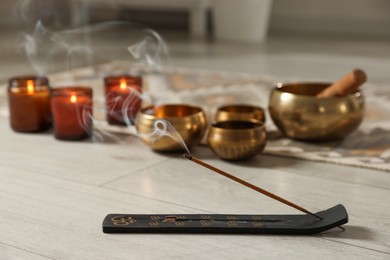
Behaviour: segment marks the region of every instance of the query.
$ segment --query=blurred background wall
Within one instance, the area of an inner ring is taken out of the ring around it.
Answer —
[[[390,37],[389,27],[390,23],[390,1],[386,0],[330,0],[326,1],[320,0],[271,0],[272,4],[269,27],[270,34],[278,33],[291,34],[332,34],[361,36]],[[91,21],[114,20],[122,19],[141,22],[149,25],[156,29],[162,28],[190,32],[193,12],[197,7],[206,10],[206,14],[201,20],[205,19],[205,27],[208,32],[213,31],[213,13],[218,12],[218,6],[213,5],[217,0],[106,0],[65,0],[61,1],[47,0],[24,0],[20,1],[10,0],[2,0],[0,4],[0,30],[11,30],[21,26],[11,14],[13,9],[16,5],[30,2],[38,6],[43,2],[49,2],[56,7],[57,13],[63,24],[67,26],[74,26],[86,17],[74,17],[86,13],[80,12],[80,3],[86,3],[90,5],[89,12]],[[225,4],[234,2],[243,4],[250,2],[264,0],[224,0]],[[245,19],[246,13],[237,13],[232,19]]]

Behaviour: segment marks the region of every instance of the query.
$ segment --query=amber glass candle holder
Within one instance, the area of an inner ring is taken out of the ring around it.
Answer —
[[[16,77],[9,79],[8,91],[8,95],[10,114],[10,125],[13,130],[19,132],[39,132],[47,130],[50,126],[51,117],[50,108],[50,91],[49,82],[46,77],[32,76],[25,76],[21,77]]]
[[[112,125],[125,125],[131,123],[133,125],[136,114],[140,110],[141,106],[141,100],[140,95],[142,92],[142,78],[138,76],[120,75],[122,76],[111,76],[104,78],[106,101],[106,108],[107,112],[106,114],[108,123]]]
[[[53,123],[54,135],[57,139],[66,140],[80,140],[91,137],[92,131],[92,89],[88,87],[64,87],[62,88],[56,88],[52,90],[51,99],[51,105],[53,117]]]

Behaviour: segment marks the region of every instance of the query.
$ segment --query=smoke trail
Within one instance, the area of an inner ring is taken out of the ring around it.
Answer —
[[[49,26],[51,30],[63,28],[62,18],[63,20],[63,12],[59,12],[59,6],[57,1],[49,0],[18,0],[14,6],[12,15],[14,20],[23,26],[31,29],[40,21],[47,26]]]
[[[51,41],[56,44],[56,48],[58,52],[61,48],[65,54],[66,58],[65,66],[67,71],[69,75],[71,75],[71,71],[76,67],[77,63],[73,61],[76,54],[79,59],[82,54],[87,58],[89,56],[93,56],[94,52],[91,47],[84,44],[80,39],[64,38],[64,34],[65,33],[61,32],[60,33],[56,33],[51,36]],[[91,65],[93,64],[89,64],[87,65]]]
[[[167,136],[171,138],[177,142],[183,150],[185,150],[187,154],[191,155],[190,151],[182,137],[170,122],[164,119],[159,119],[154,122],[153,132],[146,134],[142,134],[138,133],[139,137],[150,140],[154,143],[155,142],[164,136]]]
[[[71,77],[71,72],[75,67],[80,65],[79,60],[84,56],[88,66],[94,66],[92,57],[97,58],[100,62],[116,60],[125,60],[148,66],[149,70],[159,70],[163,64],[169,62],[169,51],[164,39],[155,31],[139,24],[115,21],[83,26],[78,28],[63,30],[56,6],[56,1],[48,0],[18,0],[13,13],[30,28],[34,27],[33,33],[24,33],[24,41],[21,45],[29,62],[36,73],[40,75],[46,74],[53,60],[59,57],[64,57],[64,66],[69,76],[69,82],[75,81]],[[151,98],[132,89],[129,95],[123,100],[114,100],[113,102],[123,102],[121,110],[123,118],[131,134],[154,141],[164,136],[168,136],[175,140],[189,153],[185,143],[171,123],[163,119],[155,121],[153,130],[149,133],[143,134],[138,133],[134,124],[135,112],[132,108],[137,99],[151,103]],[[87,132],[91,132],[90,126],[94,119],[92,115],[92,107],[85,106],[78,122]],[[119,140],[116,136],[95,127],[94,140],[101,141],[107,138]],[[89,1],[81,0],[82,11],[77,13],[84,14],[84,24],[88,21],[89,10],[88,9]],[[110,42],[116,44],[110,48],[121,50],[113,52],[105,47],[104,38],[110,38]]]
[[[122,49],[128,51],[136,61],[140,61],[146,64],[149,68],[160,68],[168,58],[168,49],[165,42],[159,34],[150,29],[145,29],[138,25],[132,23],[122,22],[109,22],[97,24],[92,26],[88,26],[88,31],[93,39],[103,36],[111,39],[111,42],[118,42]],[[123,120],[127,126],[128,133],[155,142],[163,136],[168,136],[176,141],[185,150],[189,153],[185,143],[180,135],[172,125],[171,123],[163,119],[157,120],[151,133],[141,135],[134,124],[136,114],[132,107],[137,100],[152,103],[149,95],[138,93],[134,88],[129,88],[129,94],[125,97],[121,96],[113,97],[107,96],[106,99],[113,103],[108,105],[106,113],[110,113],[112,116]],[[52,35],[51,40],[67,52],[68,57],[67,68],[68,72],[73,68],[73,64],[71,60],[73,54],[82,52],[93,55],[102,60],[116,60],[118,57],[111,54],[100,46],[87,46],[79,44],[78,40],[82,35],[86,28],[77,28],[59,32]],[[97,142],[109,139],[119,142],[121,142],[119,138],[100,128],[95,127],[93,138]],[[113,111],[114,107],[122,103],[121,112]],[[136,41],[129,46],[125,43]],[[114,30],[120,26],[119,32]],[[123,55],[118,54],[121,59],[123,59]],[[128,29],[132,30],[123,30]]]
[[[50,37],[49,33],[39,20],[34,30],[33,34],[23,34],[24,40],[25,41],[20,44],[20,48],[24,51],[25,54],[34,71],[39,75],[44,75],[47,70],[48,56],[48,52],[44,50],[49,47],[47,43],[48,43],[48,37]]]
[[[31,11],[31,6],[32,0],[18,0],[14,6],[13,12],[13,16],[15,20],[19,18],[21,18],[21,20],[31,25],[34,24],[36,24],[37,21],[34,22],[31,16],[32,10]]]
[[[164,136],[168,136],[174,140],[189,154],[191,154],[189,150],[182,137],[174,127],[168,120],[162,119],[157,119],[154,123],[152,131],[149,133],[139,133],[136,128],[134,124],[135,120],[135,115],[131,113],[129,115],[129,111],[134,112],[134,111],[128,108],[132,107],[133,102],[139,98],[143,100],[150,100],[150,96],[144,95],[133,89],[132,88],[130,93],[123,104],[122,109],[122,113],[123,119],[133,135],[140,137],[142,139],[146,139],[154,143]]]
[[[147,95],[142,95],[141,93],[134,89],[129,87],[129,94],[124,101],[121,110],[123,119],[127,126],[136,134],[136,131],[134,131],[134,125],[136,114],[137,111],[134,111],[134,109],[131,109],[138,100],[148,101],[150,102],[151,98]]]
[[[143,30],[146,36],[140,41],[132,45],[128,46],[128,50],[131,55],[138,61],[146,64],[149,68],[160,69],[163,64],[163,62],[168,63],[169,61],[169,51],[166,43],[162,37],[155,31],[151,29],[147,29]]]
[[[169,53],[168,48],[164,40],[158,33],[151,29],[139,24],[129,22],[113,21],[108,22],[104,22],[61,31],[54,34],[53,40],[69,49],[69,46],[88,46],[95,58],[102,62],[116,60],[123,60],[148,66],[148,68],[158,68],[169,62]],[[86,31],[89,37],[89,45],[84,42],[79,40],[85,37]],[[106,39],[110,39],[110,44],[108,45]]]
[[[112,108],[115,106],[111,106],[111,110],[107,107],[105,111],[107,114],[108,112],[110,116],[114,116],[118,119],[120,119],[126,123],[128,133],[138,137],[145,140],[148,140],[153,143],[157,142],[161,137],[167,136],[171,138],[177,142],[179,146],[189,154],[191,154],[188,148],[183,139],[174,127],[170,122],[164,119],[157,119],[154,123],[152,130],[148,133],[140,133],[137,129],[135,122],[135,115],[134,106],[140,99],[144,102],[149,102],[151,98],[147,95],[143,94],[132,88],[128,87],[129,93],[125,98],[121,97],[116,97],[118,99],[111,101],[116,103],[110,105],[114,105],[117,103],[122,103],[122,105],[119,113]],[[96,141],[104,141],[104,137],[110,139],[114,139],[118,142],[121,142],[119,138],[115,139],[115,135],[111,135],[106,131],[101,130],[103,129],[98,129]]]

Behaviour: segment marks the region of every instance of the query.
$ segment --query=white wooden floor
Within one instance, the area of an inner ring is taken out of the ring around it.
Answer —
[[[181,154],[166,155],[154,153],[136,138],[130,138],[126,144],[58,141],[49,133],[39,134],[17,134],[10,129],[8,119],[0,117],[0,259],[270,259],[390,259],[390,172],[385,172],[291,159],[259,155],[250,162],[230,163],[219,160],[205,147],[198,147],[193,150],[194,156],[286,198],[296,202],[312,211],[320,211],[340,203],[348,209],[350,220],[344,233],[336,230],[313,236],[231,235],[113,235],[103,234],[101,226],[104,217],[109,213],[200,213],[289,214],[300,213],[181,158]],[[258,67],[260,72],[289,77],[299,77],[331,79],[343,74],[346,69],[365,64],[377,82],[390,82],[389,73],[382,73],[390,68],[390,58],[377,56],[378,49],[387,45],[371,44],[372,53],[349,50],[346,55],[342,43],[324,51],[322,43],[306,43],[308,48],[299,47],[289,52],[296,42],[292,38],[289,44],[283,45],[276,54],[264,47],[243,51],[240,46],[218,48],[207,45],[190,45],[187,50],[184,43],[172,43],[176,64],[185,66],[236,70],[252,72]]]

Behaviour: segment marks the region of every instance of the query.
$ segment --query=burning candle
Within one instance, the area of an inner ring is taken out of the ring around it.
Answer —
[[[88,87],[66,87],[62,88],[57,88],[52,90],[51,101],[51,105],[53,116],[53,122],[54,134],[57,139],[66,140],[79,140],[87,138],[91,136],[92,128],[92,89]]]
[[[9,80],[8,92],[10,115],[10,122],[12,130],[19,132],[39,132],[47,130],[50,126],[50,91],[49,82],[46,77],[30,76],[25,76],[23,77],[16,77]]]
[[[141,101],[139,93],[142,93],[142,78],[139,76],[135,76],[123,75],[121,76],[112,76],[104,78],[105,87],[107,116],[107,120],[109,124],[116,125],[124,125],[127,123],[133,123],[135,117],[141,106]]]

